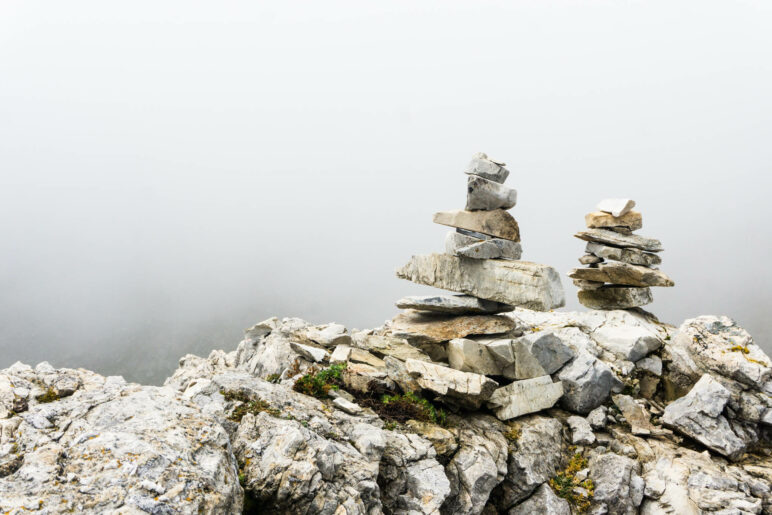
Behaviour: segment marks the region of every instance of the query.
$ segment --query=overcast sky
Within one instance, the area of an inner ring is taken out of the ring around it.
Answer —
[[[433,211],[464,207],[466,177],[462,172],[473,153],[481,151],[508,163],[519,204],[511,212],[520,221],[525,259],[550,264],[564,274],[577,263],[585,244],[572,236],[600,198],[619,196],[635,198],[645,221],[641,235],[659,238],[665,246],[662,269],[677,282],[674,288],[655,288],[651,311],[670,324],[701,314],[728,314],[745,326],[768,353],[772,347],[771,296],[772,214],[772,3],[763,1],[391,1],[385,2],[189,1],[4,1],[0,2],[0,369],[18,360],[87,367],[137,380],[160,382],[187,351],[205,355],[213,348],[234,349],[244,327],[271,316],[299,316],[316,323],[335,321],[360,328],[378,325],[398,312],[392,303],[401,296],[432,291],[395,278],[393,271],[413,254],[442,251],[446,228],[430,223]],[[574,285],[563,275],[569,309],[579,309]]]

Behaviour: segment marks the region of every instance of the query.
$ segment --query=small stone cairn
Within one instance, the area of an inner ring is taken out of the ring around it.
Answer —
[[[638,307],[651,303],[653,299],[650,287],[655,286],[672,287],[675,283],[656,267],[662,261],[657,253],[664,250],[660,241],[632,233],[642,227],[642,214],[634,210],[635,201],[628,199],[605,199],[597,205],[598,211],[585,215],[587,230],[578,232],[574,237],[587,241],[585,255],[578,259],[587,268],[576,268],[567,273],[579,289],[578,296],[579,302],[586,307],[593,309],[624,309]]]

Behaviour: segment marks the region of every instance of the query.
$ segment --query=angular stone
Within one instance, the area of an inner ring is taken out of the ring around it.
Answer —
[[[607,413],[608,409],[604,406],[599,406],[593,410],[587,415],[586,420],[594,430],[601,430],[605,428],[607,420]]]
[[[596,208],[600,211],[608,213],[615,217],[620,217],[628,213],[636,204],[634,200],[628,199],[622,199],[612,198],[610,199],[604,199],[597,204]]]
[[[578,232],[574,237],[591,242],[596,242],[626,248],[634,248],[650,252],[658,252],[664,250],[664,248],[659,240],[644,237],[636,235],[624,235],[610,230],[602,229],[589,229],[587,230]]]
[[[468,294],[480,298],[496,301],[537,311],[546,311],[564,306],[564,294],[559,275],[555,269],[549,266],[525,261],[491,260],[475,260],[440,254],[412,256],[408,263],[397,271],[397,276],[417,283]]]
[[[572,443],[575,445],[590,445],[594,443],[596,439],[589,422],[585,418],[577,416],[571,416],[566,419],[568,424],[571,429],[572,439]]]
[[[631,432],[636,435],[649,435],[655,432],[656,428],[650,423],[650,416],[647,410],[635,401],[631,396],[627,395],[618,394],[612,396],[613,403],[618,407],[625,419],[631,428]]]
[[[559,400],[563,393],[562,382],[553,383],[549,375],[536,378],[513,382],[509,385],[495,390],[488,401],[487,406],[492,409],[500,420],[507,420],[531,413],[537,412],[551,407]]]
[[[294,342],[290,342],[290,347],[296,352],[310,361],[315,362],[319,362],[324,361],[328,357],[328,353],[325,349],[308,345],[306,345]]]
[[[454,230],[460,234],[474,238],[478,240],[486,240],[492,238],[491,236],[477,232],[458,228]]]
[[[604,349],[612,353],[619,358],[628,361],[637,361],[645,356],[661,347],[662,343],[661,334],[655,324],[650,323],[625,311],[612,311],[607,314],[603,323],[591,331],[590,335],[595,342]]]
[[[498,238],[494,238],[487,240],[478,242],[460,248],[456,250],[455,254],[462,257],[466,257],[474,259],[502,259],[519,260],[522,254],[522,247],[520,243]]]
[[[636,265],[653,266],[661,263],[661,257],[652,253],[643,252],[638,249],[626,249],[608,246],[593,242],[588,242],[586,246],[586,252],[598,257],[610,260],[625,262]]]
[[[636,514],[643,500],[645,483],[640,475],[641,465],[636,461],[627,457],[608,452],[609,453],[592,455],[589,462],[590,471],[589,475],[595,486],[593,498],[593,504],[600,505],[597,513],[620,514]]]
[[[578,299],[581,304],[591,309],[609,310],[633,308],[651,303],[653,299],[650,288],[625,287],[615,286],[605,286],[601,288],[593,290],[580,290],[578,293]]]
[[[349,414],[354,415],[358,415],[362,413],[363,409],[357,404],[346,399],[342,397],[338,397],[333,400],[332,404],[339,409]]]
[[[595,255],[589,254],[588,254],[579,258],[579,262],[582,264],[587,265],[596,264],[602,262],[603,262],[603,258]]]
[[[514,307],[501,303],[478,298],[466,295],[435,295],[431,296],[413,296],[405,297],[396,302],[396,306],[401,309],[413,309],[419,311],[425,311],[437,313],[457,315],[468,314],[494,314],[513,311]]]
[[[411,345],[402,339],[389,336],[373,335],[357,333],[352,336],[354,346],[368,351],[381,359],[390,356],[404,361],[411,358],[426,361],[432,361],[429,357],[417,348]]]
[[[577,279],[573,279],[573,284],[582,290],[595,290],[599,289],[603,287],[605,283],[596,281],[592,281]]]
[[[571,270],[568,275],[574,279],[586,280],[621,285],[644,287],[652,286],[669,287],[674,286],[674,282],[664,273],[647,267],[620,262],[609,262],[600,264],[595,268],[580,268]]]
[[[662,419],[663,423],[669,427],[698,441],[710,449],[732,460],[738,460],[745,451],[746,444],[733,431],[729,423],[722,413],[730,397],[730,392],[711,376],[705,373],[687,395],[673,402],[666,407]]]
[[[464,172],[469,175],[476,175],[497,183],[503,183],[509,175],[509,171],[504,167],[505,163],[495,161],[491,159],[484,153],[476,153]]]
[[[624,228],[630,231],[634,231],[642,228],[642,217],[640,212],[631,211],[621,216],[617,217],[605,212],[596,212],[588,213],[585,217],[586,226],[589,228],[614,228],[619,227]]]
[[[487,345],[473,340],[460,338],[452,340],[448,343],[447,348],[448,359],[450,366],[454,369],[466,372],[471,372],[484,375],[503,375],[501,365],[490,352]]]
[[[636,361],[636,368],[648,372],[653,375],[659,377],[662,373],[662,361],[660,357],[655,355],[653,355]]]
[[[405,364],[408,373],[416,379],[421,388],[429,390],[454,400],[461,406],[472,409],[478,408],[481,404],[489,399],[498,386],[497,382],[482,375],[463,372],[434,364],[416,360],[408,359]]]
[[[515,378],[520,379],[528,379],[554,373],[575,356],[574,351],[552,332],[546,331],[542,331],[534,333],[527,334],[514,340],[515,370]]]
[[[550,486],[546,482],[539,486],[536,490],[527,500],[516,506],[509,511],[507,515],[532,515],[536,514],[543,515],[571,515],[571,511],[569,503],[564,499],[558,497]]]
[[[511,319],[503,316],[491,315],[463,315],[457,316],[436,314],[426,314],[414,311],[406,311],[396,316],[391,323],[391,332],[393,336],[406,339],[411,342],[422,343],[439,343],[458,338],[463,338],[469,335],[502,334],[511,331],[515,326]]]
[[[433,221],[438,224],[459,228],[513,241],[520,241],[520,236],[519,227],[515,219],[506,211],[499,209],[491,211],[468,211],[462,210],[446,211],[435,213],[433,217]]]
[[[557,378],[562,381],[565,392],[560,404],[567,410],[584,415],[604,403],[612,391],[620,391],[624,386],[607,364],[586,352],[582,352],[558,373]]]
[[[445,252],[450,255],[456,255],[458,250],[459,249],[474,244],[479,243],[490,238],[491,237],[480,238],[456,231],[449,231],[446,236],[445,241]]]
[[[506,187],[499,183],[472,174],[468,179],[467,188],[467,200],[465,209],[469,211],[502,209],[507,210],[515,206],[517,199],[517,194],[516,190]]]
[[[346,328],[342,325],[333,323],[326,325],[308,329],[306,334],[309,339],[321,345],[330,347],[342,344],[349,344],[351,340]]]

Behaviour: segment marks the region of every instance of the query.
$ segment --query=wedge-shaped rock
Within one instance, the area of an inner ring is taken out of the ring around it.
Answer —
[[[608,213],[615,217],[619,217],[624,215],[630,211],[636,204],[634,200],[626,199],[610,198],[612,199],[605,199],[599,202],[596,207],[600,211]]]
[[[396,302],[396,306],[401,309],[412,309],[420,311],[427,311],[437,313],[458,315],[465,314],[495,314],[505,312],[513,311],[514,307],[498,302],[481,299],[466,295],[435,295],[433,296],[413,296],[405,297]]]
[[[500,420],[507,420],[553,407],[563,394],[562,382],[553,383],[549,375],[515,382],[494,391],[486,405],[492,409]]]
[[[612,284],[645,287],[652,286],[669,287],[674,286],[674,282],[663,272],[643,266],[619,262],[599,263],[596,268],[580,268],[571,270],[568,275],[574,279],[602,282]]]
[[[554,373],[558,370],[575,356],[575,352],[553,333],[548,331],[527,334],[514,340],[515,370],[515,378],[520,379],[528,379]]]
[[[564,294],[559,275],[555,269],[549,266],[525,261],[491,260],[475,260],[440,254],[412,256],[408,263],[397,271],[397,276],[417,283],[468,294],[480,298],[496,301],[537,311],[546,311],[564,306]]]
[[[412,343],[439,343],[471,335],[500,334],[511,331],[514,327],[514,323],[510,318],[494,315],[463,315],[457,316],[436,314],[428,314],[412,311],[406,311],[396,316],[391,323],[391,331],[393,336],[406,339]]]
[[[633,308],[645,305],[651,303],[653,299],[650,288],[611,286],[606,286],[592,290],[580,290],[578,293],[578,299],[581,304],[591,309],[608,310]]]
[[[520,243],[499,238],[492,238],[487,240],[481,241],[459,248],[455,252],[456,255],[475,259],[502,259],[519,260],[522,254],[522,247]]]
[[[466,372],[471,372],[484,375],[504,375],[501,364],[490,352],[488,346],[484,343],[468,339],[461,338],[452,340],[448,343],[447,348],[448,359],[450,366],[454,369]]]
[[[575,237],[586,241],[603,243],[609,245],[627,248],[635,248],[650,252],[658,252],[664,250],[664,248],[659,240],[635,235],[625,235],[614,231],[603,229],[589,229],[587,230],[578,232]]]
[[[464,172],[469,175],[476,175],[498,183],[503,183],[509,175],[509,171],[504,167],[505,163],[496,161],[490,158],[484,153],[476,153]]]
[[[416,379],[421,388],[432,391],[439,395],[452,399],[460,406],[473,409],[478,408],[481,404],[489,399],[498,386],[497,382],[482,375],[478,374],[463,372],[431,363],[411,359],[406,361],[405,365],[408,373]]]
[[[566,410],[585,415],[605,402],[608,398],[612,391],[620,391],[624,386],[607,364],[585,351],[581,351],[578,356],[560,370],[557,376],[563,383],[565,393],[560,403]]]
[[[430,361],[429,357],[417,348],[411,345],[404,340],[396,337],[364,334],[363,332],[353,334],[352,338],[354,346],[368,351],[374,355],[382,359],[389,356],[402,360],[411,359],[416,359],[426,361]]]
[[[449,231],[446,236],[445,241],[445,253],[452,255],[456,255],[458,249],[477,243],[479,243],[491,237],[484,235],[479,236],[486,236],[483,238],[476,237],[469,234],[461,233],[457,231]],[[480,233],[472,233],[476,235]]]
[[[627,422],[631,428],[631,432],[636,435],[649,435],[657,431],[650,421],[650,416],[647,410],[630,396],[628,395],[617,394],[612,396],[613,402],[619,409]]]
[[[595,256],[602,262],[602,258],[610,260],[619,261],[637,265],[652,266],[660,264],[662,260],[658,255],[651,253],[643,252],[637,249],[626,249],[608,246],[592,242],[588,242],[585,251]],[[582,263],[586,265],[591,263]]]
[[[481,210],[510,209],[516,205],[517,197],[517,191],[498,183],[472,174],[468,179],[467,188],[467,200],[465,209],[470,211]]]
[[[746,445],[733,431],[728,421],[723,415],[723,411],[730,397],[730,392],[710,375],[704,374],[687,395],[673,402],[666,407],[662,420],[664,424],[698,441],[710,449],[735,461],[741,457],[745,450]]]
[[[491,211],[472,211],[458,210],[437,212],[433,217],[433,222],[443,225],[454,227],[514,241],[520,241],[519,227],[515,219],[506,211],[499,209]]]
[[[629,231],[634,231],[642,228],[642,216],[640,212],[635,211],[631,211],[621,216],[617,217],[605,212],[593,212],[585,215],[585,220],[587,228],[623,228]]]

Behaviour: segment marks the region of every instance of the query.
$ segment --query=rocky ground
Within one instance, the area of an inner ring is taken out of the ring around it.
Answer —
[[[706,316],[688,320],[676,329],[641,311],[536,312],[520,309],[503,315],[429,320],[406,313],[376,330],[350,331],[339,325],[313,326],[300,319],[271,319],[249,328],[235,351],[214,350],[207,358],[187,355],[163,387],[143,386],[79,369],[55,369],[44,362],[34,368],[18,363],[0,372],[0,512],[5,513],[278,513],[326,514],[393,513],[625,514],[772,513],[772,366],[745,330],[726,317]],[[483,325],[496,336],[474,337]]]

